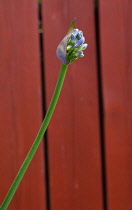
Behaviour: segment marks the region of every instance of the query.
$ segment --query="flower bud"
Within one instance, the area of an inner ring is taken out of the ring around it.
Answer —
[[[82,44],[82,47],[81,45],[80,50],[85,50],[87,48],[88,44],[84,43],[86,44]]]
[[[68,65],[74,61],[79,57],[83,57],[84,55],[82,51],[83,50],[85,50],[87,48],[88,44],[84,44],[85,40],[85,37],[83,36],[83,32],[78,29],[74,29],[76,19],[74,18],[70,26],[69,30],[67,34],[60,43],[57,48],[56,53],[58,58],[66,65]]]

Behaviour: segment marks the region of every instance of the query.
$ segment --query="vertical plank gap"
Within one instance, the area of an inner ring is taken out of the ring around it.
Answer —
[[[102,85],[101,68],[101,62],[100,45],[100,38],[99,33],[100,35],[99,26],[99,15],[98,0],[95,0],[94,3],[95,4],[94,6],[95,24],[96,43],[97,61],[97,67],[98,83],[98,87],[99,105],[99,111],[100,125],[100,129],[101,153],[102,171],[102,181],[103,199],[103,204],[104,210],[107,210],[107,193],[106,176],[106,168],[105,151],[105,145],[104,128],[104,113],[103,100]]]
[[[44,47],[43,36],[43,31],[42,14],[42,1],[40,0],[38,2],[38,13],[39,29],[39,37],[40,53],[40,57],[41,73],[41,82],[42,88],[41,86],[42,94],[42,105],[43,119],[46,113],[46,99],[45,82],[44,65],[44,50],[43,45]],[[44,147],[44,158],[45,178],[46,194],[46,204],[47,210],[50,210],[50,195],[49,178],[49,168],[48,151],[48,144],[47,131],[45,134],[43,143]]]

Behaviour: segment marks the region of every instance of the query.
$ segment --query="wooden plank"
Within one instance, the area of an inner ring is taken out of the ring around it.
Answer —
[[[16,1],[18,0],[9,1],[5,0],[0,3],[0,78],[0,158],[1,162],[0,175],[0,201],[1,203],[23,161],[37,133],[41,123],[42,118],[41,107],[41,90],[40,69],[39,52],[38,29],[37,2],[33,1]],[[40,209],[45,210],[45,200],[43,158],[43,147],[42,144],[26,174],[8,209],[11,210],[27,210],[31,209],[33,210]]]
[[[77,18],[77,22],[76,26],[84,32],[86,39],[89,44],[89,47],[85,54],[85,58],[77,60],[74,64],[70,65],[60,99],[54,114],[50,125],[48,131],[49,158],[50,194],[51,210],[81,210],[79,209],[88,210],[102,210],[102,194],[101,171],[100,150],[99,125],[98,104],[97,81],[95,46],[94,21],[93,1],[84,1],[80,4],[80,0],[64,1],[57,0],[55,1],[48,1],[44,0],[43,5],[44,42],[45,67],[47,107],[49,103],[53,92],[61,64],[55,54],[56,48],[59,43],[67,32],[71,20],[75,17]]]
[[[100,28],[101,50],[102,75],[103,83],[104,110],[105,124],[105,142],[106,148],[107,188],[108,210],[121,210],[132,209],[132,201],[131,197],[132,187],[132,168],[131,164],[132,160],[132,130],[131,126],[132,122],[132,70],[132,38],[132,29],[131,25],[132,21],[132,16],[131,12],[132,8],[132,2],[127,0],[125,1],[104,0],[100,0]]]

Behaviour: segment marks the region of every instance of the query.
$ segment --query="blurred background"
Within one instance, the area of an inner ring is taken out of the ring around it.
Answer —
[[[25,0],[21,1],[15,0],[10,1],[4,0],[0,2],[0,125],[0,203],[3,200],[31,145],[37,133],[50,101],[55,86],[61,63],[56,56],[55,52],[57,46],[67,32],[72,19],[76,17],[76,28],[82,30],[89,46],[85,52],[85,57],[79,59],[70,65],[58,104],[44,139],[21,183],[8,209],[11,210],[81,210],[121,210],[132,209],[132,95],[132,13],[132,1],[128,0],[85,0],[81,1],[77,0],[35,0],[29,1]]]

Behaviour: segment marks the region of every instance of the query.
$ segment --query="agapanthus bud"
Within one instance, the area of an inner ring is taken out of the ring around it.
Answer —
[[[83,57],[84,55],[82,51],[78,51],[76,54],[77,57]]]
[[[65,65],[69,65],[71,63],[79,57],[83,57],[84,55],[82,51],[83,50],[85,50],[87,48],[88,44],[84,44],[85,40],[84,35],[83,37],[83,32],[78,29],[74,29],[75,25],[75,23],[76,19],[74,18],[70,26],[69,30],[67,34],[60,43],[57,48],[56,52],[57,56]]]
[[[79,49],[81,50],[85,50],[87,48],[88,44],[82,44],[81,48]]]
[[[74,29],[72,32],[72,34],[76,37],[79,31],[78,29]]]

